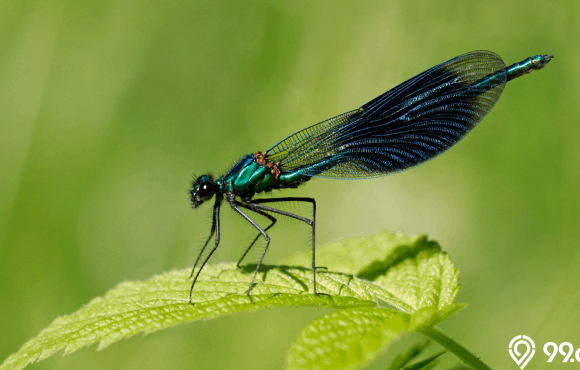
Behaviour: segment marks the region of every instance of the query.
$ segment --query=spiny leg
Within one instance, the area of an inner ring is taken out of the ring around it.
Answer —
[[[219,204],[215,203],[212,215],[212,224],[210,234],[206,241],[204,245],[201,249],[195,262],[193,266],[192,271],[189,278],[193,276],[195,269],[202,255],[214,234],[216,229],[216,205],[218,209],[219,208]]]
[[[261,257],[258,263],[253,277],[249,287],[246,293],[248,296],[253,286],[255,279],[260,267],[270,243],[270,239],[267,233],[254,221],[242,211],[239,207],[241,207],[252,210],[244,204],[237,201],[230,201],[230,206],[245,219],[257,229],[264,238],[266,242],[266,245],[263,252]]]
[[[271,228],[272,228],[277,221],[277,219],[270,215],[264,212],[255,209],[247,208],[248,209],[263,216],[267,218],[271,221],[271,224],[264,229],[265,233],[266,232]],[[239,268],[243,260],[253,246],[261,235],[261,233],[258,233],[258,234],[244,253],[238,262],[236,266]]]
[[[190,289],[189,302],[191,305],[192,301],[192,294],[194,286],[200,274],[204,267],[211,257],[212,255],[218,247],[220,239],[220,213],[221,199],[216,197],[216,201],[214,205],[213,220],[212,224],[215,225],[215,245],[210,252],[202,264],[193,281]],[[214,228],[212,225],[212,229]]]
[[[316,201],[312,198],[305,198],[283,197],[284,198],[279,198],[257,199],[247,203],[244,203],[249,207],[259,209],[279,214],[299,220],[306,223],[312,227],[312,266],[313,272],[314,294],[318,295],[321,294],[328,295],[324,293],[318,293],[316,287],[316,274],[315,251],[315,230],[316,208]],[[260,203],[273,203],[284,202],[287,201],[307,202],[312,204],[313,208],[313,218],[312,220],[284,211],[263,205]]]

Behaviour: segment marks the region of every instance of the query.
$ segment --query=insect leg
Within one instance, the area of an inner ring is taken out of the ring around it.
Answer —
[[[209,254],[203,262],[192,283],[190,290],[190,305],[192,302],[192,294],[194,286],[200,274],[204,267],[211,257],[217,248],[219,244],[220,238],[220,213],[221,199],[216,197],[216,201],[214,205],[213,217],[212,226],[212,235],[215,229],[215,245],[212,249]],[[202,253],[204,248],[205,250],[205,245],[202,251]],[[199,261],[199,255],[198,258]],[[193,270],[192,273],[193,276]]]
[[[201,249],[195,262],[193,266],[192,271],[190,275],[190,278],[192,278],[196,267],[202,255],[214,234],[216,229],[216,205],[214,205],[214,209],[212,215],[212,224],[210,234],[206,241],[204,245]]]
[[[271,228],[272,228],[277,221],[278,220],[274,217],[264,212],[258,210],[245,207],[246,208],[267,218],[271,221],[271,224],[264,229],[265,233],[266,232]],[[238,262],[236,266],[239,268],[243,260],[261,235],[261,233],[258,233],[258,234],[244,253]]]
[[[248,208],[246,205],[237,201],[230,201],[230,206],[245,219],[255,227],[260,233],[264,238],[266,242],[266,245],[263,252],[258,264],[257,264],[255,272],[249,287],[246,293],[248,296],[253,286],[255,279],[265,255],[270,243],[270,239],[267,233],[254,221],[242,211],[239,207]]]
[[[281,198],[256,199],[244,204],[249,207],[279,214],[299,220],[306,223],[312,227],[312,263],[313,273],[314,293],[317,294],[316,283],[316,274],[315,251],[315,230],[316,208],[316,201],[312,198],[303,198],[285,197]],[[263,205],[260,203],[271,203],[284,202],[286,201],[307,202],[312,204],[313,210],[313,219],[311,220],[298,215]]]

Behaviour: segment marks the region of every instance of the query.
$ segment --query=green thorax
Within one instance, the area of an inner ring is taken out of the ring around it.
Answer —
[[[255,193],[276,189],[287,188],[294,188],[311,178],[300,173],[288,172],[281,172],[275,163],[266,161],[260,152],[255,153],[248,155],[243,158],[227,172],[223,180],[226,192],[231,192],[241,196],[251,196]]]

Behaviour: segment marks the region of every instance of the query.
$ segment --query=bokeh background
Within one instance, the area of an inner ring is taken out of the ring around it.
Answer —
[[[547,363],[541,348],[545,342],[569,342],[580,348],[580,186],[580,2],[499,1],[472,2],[396,1],[128,1],[0,1],[0,361],[60,315],[68,314],[121,281],[146,278],[171,269],[189,267],[209,230],[210,207],[191,211],[186,194],[193,174],[222,173],[244,154],[266,149],[299,129],[357,107],[413,75],[464,52],[479,49],[493,50],[510,64],[535,54],[553,53],[556,57],[545,69],[509,83],[495,108],[473,132],[446,154],[418,168],[390,177],[361,181],[316,180],[283,194],[316,197],[318,204],[317,244],[388,230],[427,235],[439,241],[461,271],[459,300],[470,306],[441,325],[445,331],[496,369],[517,369],[507,352],[510,339],[523,333],[535,339],[537,352],[528,369],[576,368],[576,364]],[[37,369],[180,369],[282,369],[290,343],[304,325],[329,311],[324,309],[275,309],[191,324],[118,343],[97,354],[92,347],[62,358],[60,354],[33,366]],[[284,220],[272,232],[271,264],[309,246],[307,226]],[[238,259],[254,232],[226,208],[223,213],[223,239],[219,254],[212,262]],[[413,336],[398,344],[369,368],[384,369],[390,355],[421,338]],[[457,363],[452,355],[445,355],[446,364]]]

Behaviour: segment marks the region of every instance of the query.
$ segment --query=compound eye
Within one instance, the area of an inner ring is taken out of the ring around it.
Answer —
[[[197,193],[202,200],[205,201],[209,200],[213,196],[215,191],[213,183],[209,182],[205,182],[200,185]]]

